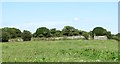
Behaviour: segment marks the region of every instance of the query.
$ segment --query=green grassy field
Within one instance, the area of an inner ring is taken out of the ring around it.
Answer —
[[[107,40],[103,41],[95,40],[61,40],[57,41],[36,41],[20,42],[13,42],[5,43],[1,43],[2,45],[2,62],[93,62],[110,61],[118,61],[118,42],[114,40]]]

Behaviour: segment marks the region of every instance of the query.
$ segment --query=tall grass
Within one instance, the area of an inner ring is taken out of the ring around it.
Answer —
[[[2,61],[5,62],[87,62],[91,61],[95,62],[104,61],[118,61],[118,42],[114,40],[102,40],[104,41],[100,40],[66,40],[50,41],[45,41],[41,40],[43,41],[34,41],[18,42],[13,42],[5,43],[1,43],[2,45]]]

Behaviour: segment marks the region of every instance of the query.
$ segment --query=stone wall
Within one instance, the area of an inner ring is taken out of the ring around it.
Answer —
[[[107,40],[108,39],[107,36],[94,36],[94,40]]]
[[[56,37],[44,38],[31,38],[31,41],[35,41],[46,40],[65,40],[70,39],[70,40],[74,39],[72,40],[77,39],[85,39],[85,37],[83,36],[68,36],[64,37]],[[16,38],[14,39],[10,39],[7,41],[12,42],[22,42],[24,40],[21,38]]]
[[[64,37],[56,37],[44,38],[32,38],[32,41],[36,41],[43,40],[61,40],[74,39],[84,39],[86,37],[82,36],[68,36]]]
[[[7,41],[12,42],[22,42],[24,40],[21,38],[17,38],[15,39],[10,39]]]

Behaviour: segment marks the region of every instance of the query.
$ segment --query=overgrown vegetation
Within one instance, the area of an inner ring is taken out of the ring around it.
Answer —
[[[1,44],[2,44],[2,61],[5,62],[101,62],[105,61],[105,62],[109,61],[113,62],[114,61],[118,61],[118,42],[114,40],[103,40],[105,41],[97,40],[59,40],[57,41],[32,41],[20,42],[22,43],[18,42],[3,43],[0,43]]]

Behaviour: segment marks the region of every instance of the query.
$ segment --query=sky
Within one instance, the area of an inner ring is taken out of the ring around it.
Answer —
[[[41,27],[45,27],[50,28],[48,29],[55,28],[60,30],[65,26],[72,26],[80,30],[89,31],[93,30],[93,28],[98,27],[102,27],[110,31],[114,34],[116,34],[118,31],[118,3],[116,2],[3,2],[2,5],[2,25],[0,27],[14,27],[18,28],[23,31],[24,30],[28,30],[32,32],[33,33],[35,32],[37,28]]]
[[[118,2],[120,0],[0,0],[3,2]]]

